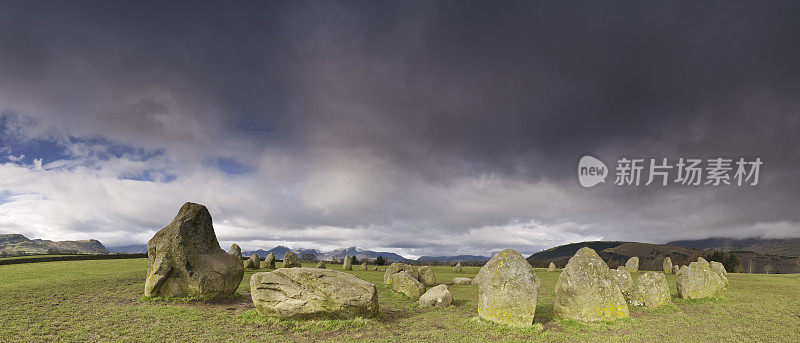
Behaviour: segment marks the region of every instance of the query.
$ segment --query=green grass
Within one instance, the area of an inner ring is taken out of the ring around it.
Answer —
[[[674,305],[652,310],[631,307],[631,318],[608,323],[587,324],[559,319],[553,316],[554,288],[559,273],[536,269],[542,281],[534,327],[527,329],[508,328],[479,320],[476,311],[477,289],[473,286],[451,286],[455,305],[444,309],[418,309],[415,302],[382,285],[383,272],[355,270],[350,273],[378,285],[380,308],[379,317],[347,320],[283,321],[258,315],[253,309],[249,296],[249,278],[255,271],[248,269],[235,297],[222,300],[186,299],[151,299],[142,297],[147,259],[115,260],[50,262],[0,266],[0,341],[67,341],[162,342],[166,341],[287,342],[565,342],[634,342],[657,341],[684,342],[798,342],[800,336],[800,275],[764,275],[730,274],[731,285],[722,298],[694,300],[673,299]],[[449,267],[432,267],[439,282],[450,283],[455,276],[473,277],[479,268],[466,267],[464,273],[455,275]],[[667,275],[674,298],[676,292],[674,275]]]

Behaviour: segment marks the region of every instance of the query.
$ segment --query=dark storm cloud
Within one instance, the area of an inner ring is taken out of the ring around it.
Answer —
[[[266,205],[245,211],[235,199],[213,200],[229,214],[233,227],[338,227],[376,230],[363,244],[402,249],[449,249],[409,237],[428,235],[444,239],[461,233],[474,249],[488,250],[515,242],[469,240],[470,230],[498,226],[529,242],[541,239],[530,232],[560,232],[564,240],[591,237],[660,241],[710,235],[796,235],[799,216],[794,205],[800,192],[799,115],[800,49],[797,45],[799,5],[791,2],[752,3],[532,2],[292,2],[266,2],[165,4],[154,2],[4,3],[0,16],[0,99],[5,110],[36,118],[29,136],[101,136],[131,146],[166,152],[157,166],[188,176],[198,170],[192,162],[239,171],[225,177],[244,188],[263,192]],[[766,162],[758,188],[615,188],[581,189],[574,178],[578,158],[591,153],[611,165],[620,157],[760,157]],[[260,240],[268,235],[258,230],[233,234],[237,239]],[[321,242],[307,231],[292,237],[293,242]],[[404,237],[391,237],[398,228],[407,230]]]

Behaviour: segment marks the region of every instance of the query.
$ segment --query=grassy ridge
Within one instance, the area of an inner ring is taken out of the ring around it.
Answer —
[[[755,341],[800,342],[800,275],[764,275],[730,274],[731,286],[723,299],[692,301],[673,299],[676,305],[655,310],[632,308],[630,319],[610,323],[588,324],[559,320],[553,316],[554,289],[559,273],[536,269],[542,281],[534,329],[513,329],[477,321],[477,289],[473,286],[451,286],[455,306],[444,309],[417,309],[415,302],[381,285],[383,272],[355,270],[352,274],[378,285],[381,312],[380,317],[345,321],[315,321],[305,322],[281,321],[256,315],[249,300],[249,277],[256,271],[248,270],[238,290],[239,296],[225,301],[162,301],[141,299],[147,259],[54,262],[0,266],[0,341],[28,341],[33,338],[42,341],[109,341],[152,342],[175,341],[286,342],[417,342],[576,341],[653,341],[696,342]],[[447,283],[457,276],[474,276],[479,268],[466,266],[464,274],[454,274],[449,267],[432,267],[439,281]],[[674,275],[667,275],[672,292],[675,297]]]

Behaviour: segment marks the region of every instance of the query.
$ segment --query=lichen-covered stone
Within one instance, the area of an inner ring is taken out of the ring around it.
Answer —
[[[634,282],[629,272],[623,268],[619,269],[611,269],[609,270],[613,280],[614,280],[617,285],[625,298],[626,299],[630,298],[630,294],[634,287]]]
[[[606,264],[593,249],[585,247],[578,250],[562,271],[557,282],[554,309],[555,314],[564,318],[587,322],[595,321],[612,320],[629,317],[629,309],[621,290],[612,277],[611,272]]]
[[[709,264],[712,270],[713,271],[722,279],[724,284],[727,285],[729,282],[727,276],[727,272],[723,264],[719,262],[714,261],[710,261]]]
[[[253,253],[245,262],[245,267],[247,268],[254,269],[258,269],[260,266],[260,258],[257,253]]]
[[[373,316],[378,313],[377,291],[375,285],[348,273],[326,269],[297,267],[299,268],[283,268],[270,272],[262,272],[252,275],[250,281],[252,301],[259,314],[274,316],[284,319],[346,319],[358,317]]]
[[[422,308],[427,307],[447,307],[451,305],[453,300],[452,295],[447,285],[442,284],[431,288],[420,297],[418,301],[418,306]]]
[[[343,263],[342,269],[345,270],[352,270],[352,257],[350,256],[346,256]]]
[[[677,275],[679,271],[680,267],[680,266],[676,264],[672,266],[674,267],[673,268],[672,273]]]
[[[242,260],[220,248],[213,227],[211,215],[205,206],[193,203],[185,203],[171,223],[155,234],[148,244],[148,264],[144,295],[150,297],[196,297],[213,298],[233,295],[243,278],[244,270]]]
[[[285,254],[284,258],[283,263],[284,268],[293,268],[302,267],[300,261],[298,257],[295,252],[289,251]]]
[[[393,263],[385,270],[384,277],[384,284],[388,285],[391,284],[391,276],[396,273],[403,271],[407,272],[416,278],[416,272],[412,266],[407,264],[399,263]]]
[[[551,272],[556,271],[556,267],[554,263],[552,262],[551,262],[548,267],[548,272]]]
[[[323,261],[319,261],[316,266],[316,268],[323,269],[327,268],[326,267],[326,265]]]
[[[362,263],[361,265],[361,269],[364,270],[368,270],[368,266],[367,263]]]
[[[238,260],[242,260],[242,255],[241,248],[236,244],[232,244],[230,249],[228,253],[232,255],[236,256],[240,259]]]
[[[630,258],[629,258],[625,265],[625,269],[629,272],[637,272],[639,268],[639,258],[635,256]]]
[[[671,299],[669,287],[664,274],[659,272],[648,271],[640,275],[632,292],[629,298],[629,303],[634,306],[645,306],[649,308],[654,308],[666,305],[671,304]]]
[[[724,287],[724,280],[715,272],[711,268],[708,262],[704,258],[699,258],[697,262],[692,262],[687,266],[681,267],[677,280],[677,286],[678,294],[681,298],[688,299],[698,299],[716,296]]]
[[[404,294],[410,298],[417,299],[425,293],[425,286],[417,280],[417,278],[405,271],[400,271],[402,272],[392,274],[391,278],[391,282],[392,288],[396,291]]]
[[[264,263],[265,261],[265,268],[274,269],[276,268],[275,263],[276,259],[274,253],[270,252],[265,258]]]
[[[663,262],[662,265],[664,273],[667,274],[671,273],[673,269],[673,265],[670,257],[666,257]]]
[[[454,285],[470,285],[472,281],[472,279],[463,277],[455,277],[453,280]]]
[[[481,318],[498,324],[502,324],[514,327],[532,327],[537,301],[540,281],[534,270],[521,254],[512,249],[507,249],[492,257],[480,270],[472,283],[478,286],[478,313]]]
[[[418,269],[418,277],[419,281],[423,283],[426,287],[431,287],[437,285],[435,276],[433,272],[429,266],[423,266]]]
[[[453,271],[459,273],[460,273],[464,270],[463,269],[460,262],[453,267]]]

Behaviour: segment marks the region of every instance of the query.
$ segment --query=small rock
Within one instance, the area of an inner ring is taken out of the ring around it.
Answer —
[[[396,273],[403,271],[405,271],[412,275],[416,280],[416,272],[412,266],[407,264],[399,263],[393,263],[385,270],[384,277],[384,284],[388,285],[391,284],[391,276]]]
[[[455,277],[453,280],[454,285],[470,285],[472,281],[472,279],[463,277]]]
[[[316,268],[322,269],[326,269],[326,266],[324,262],[323,261],[319,261],[316,266]]]
[[[616,283],[620,289],[625,299],[628,299],[634,287],[634,283],[630,273],[623,268],[619,269],[611,269],[610,272],[613,279]]]
[[[463,271],[462,268],[461,264],[460,262],[456,264],[453,269],[454,272],[461,273]]]
[[[712,297],[718,294],[724,287],[724,280],[714,271],[706,260],[699,257],[697,262],[692,262],[687,266],[681,268],[677,280],[677,286],[678,294],[681,298],[688,299],[696,299]]]
[[[551,272],[556,271],[556,267],[554,263],[552,262],[551,262],[548,267],[548,272]]]
[[[666,257],[663,262],[662,265],[664,273],[667,274],[671,273],[673,269],[673,265],[670,257]]]
[[[414,276],[409,273],[405,271],[400,271],[402,272],[392,274],[391,279],[391,284],[394,290],[404,294],[410,298],[417,299],[425,293],[425,286],[417,280]]]
[[[447,285],[441,284],[430,289],[422,295],[419,299],[418,304],[420,308],[429,307],[446,307],[451,305],[453,300],[451,292],[449,290]]]
[[[257,253],[253,253],[250,257],[245,263],[245,267],[247,268],[254,269],[259,269],[260,267],[260,258]]]

